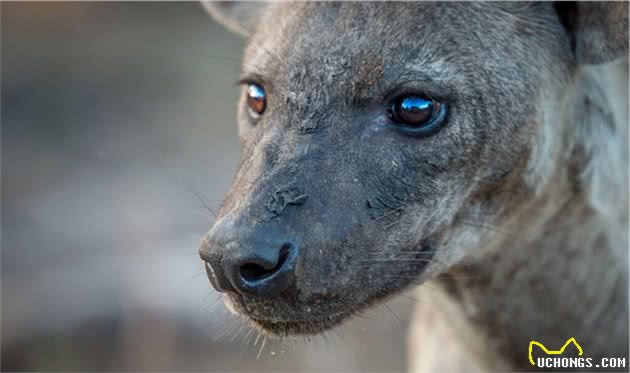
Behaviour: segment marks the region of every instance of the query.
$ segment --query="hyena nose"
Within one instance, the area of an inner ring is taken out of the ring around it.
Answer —
[[[206,249],[202,245],[201,256],[206,262],[206,270],[211,283],[217,291],[235,291],[241,294],[269,298],[276,297],[285,290],[293,283],[295,276],[295,271],[299,250],[298,245],[292,240],[283,238],[279,233],[266,229],[231,229],[233,237],[227,237],[224,232],[219,239],[210,233]]]
[[[284,244],[258,247],[250,253],[245,255],[240,255],[224,262],[224,269],[228,278],[235,289],[242,294],[270,298],[276,296],[289,287],[293,281],[298,250],[297,245],[291,242],[284,242]]]

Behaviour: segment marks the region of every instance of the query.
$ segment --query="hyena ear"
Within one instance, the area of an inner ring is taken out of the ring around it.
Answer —
[[[564,26],[570,34],[572,39],[572,48],[579,64],[598,64],[608,62],[628,54],[628,1],[604,1],[600,2],[580,1],[558,1],[553,4],[560,19]]]
[[[266,6],[266,2],[234,1],[210,1],[204,0],[200,2],[213,18],[230,30],[240,35],[249,37],[254,30],[259,18]]]

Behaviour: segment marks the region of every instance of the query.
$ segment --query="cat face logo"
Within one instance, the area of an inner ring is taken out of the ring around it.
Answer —
[[[578,351],[578,356],[583,356],[583,351],[581,347],[577,342],[574,337],[569,338],[559,350],[548,350],[544,345],[537,341],[530,341],[528,350],[530,363],[534,366],[536,366],[535,362],[532,356],[532,350],[534,345],[538,346],[548,355],[559,355],[563,354],[568,345],[572,343],[574,344]]]

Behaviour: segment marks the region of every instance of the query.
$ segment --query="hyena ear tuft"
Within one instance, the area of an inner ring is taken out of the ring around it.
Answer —
[[[234,1],[209,1],[203,0],[201,3],[209,14],[216,20],[231,31],[248,38],[254,30],[261,14],[266,5],[264,2]]]
[[[598,64],[608,62],[628,54],[628,2],[624,1],[614,2],[604,1],[600,2],[580,1],[557,1],[553,3],[560,20],[572,38],[572,48],[579,64]]]

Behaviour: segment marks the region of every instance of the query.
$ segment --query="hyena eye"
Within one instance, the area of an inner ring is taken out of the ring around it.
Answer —
[[[418,95],[405,95],[397,98],[392,102],[388,112],[392,121],[396,124],[398,129],[403,131],[403,132],[419,136],[426,136],[434,133],[439,129],[446,115],[446,105],[434,100]]]
[[[249,107],[249,111],[253,118],[257,118],[264,113],[266,108],[267,102],[266,94],[264,88],[260,85],[254,83],[250,83],[247,88],[247,106]]]

